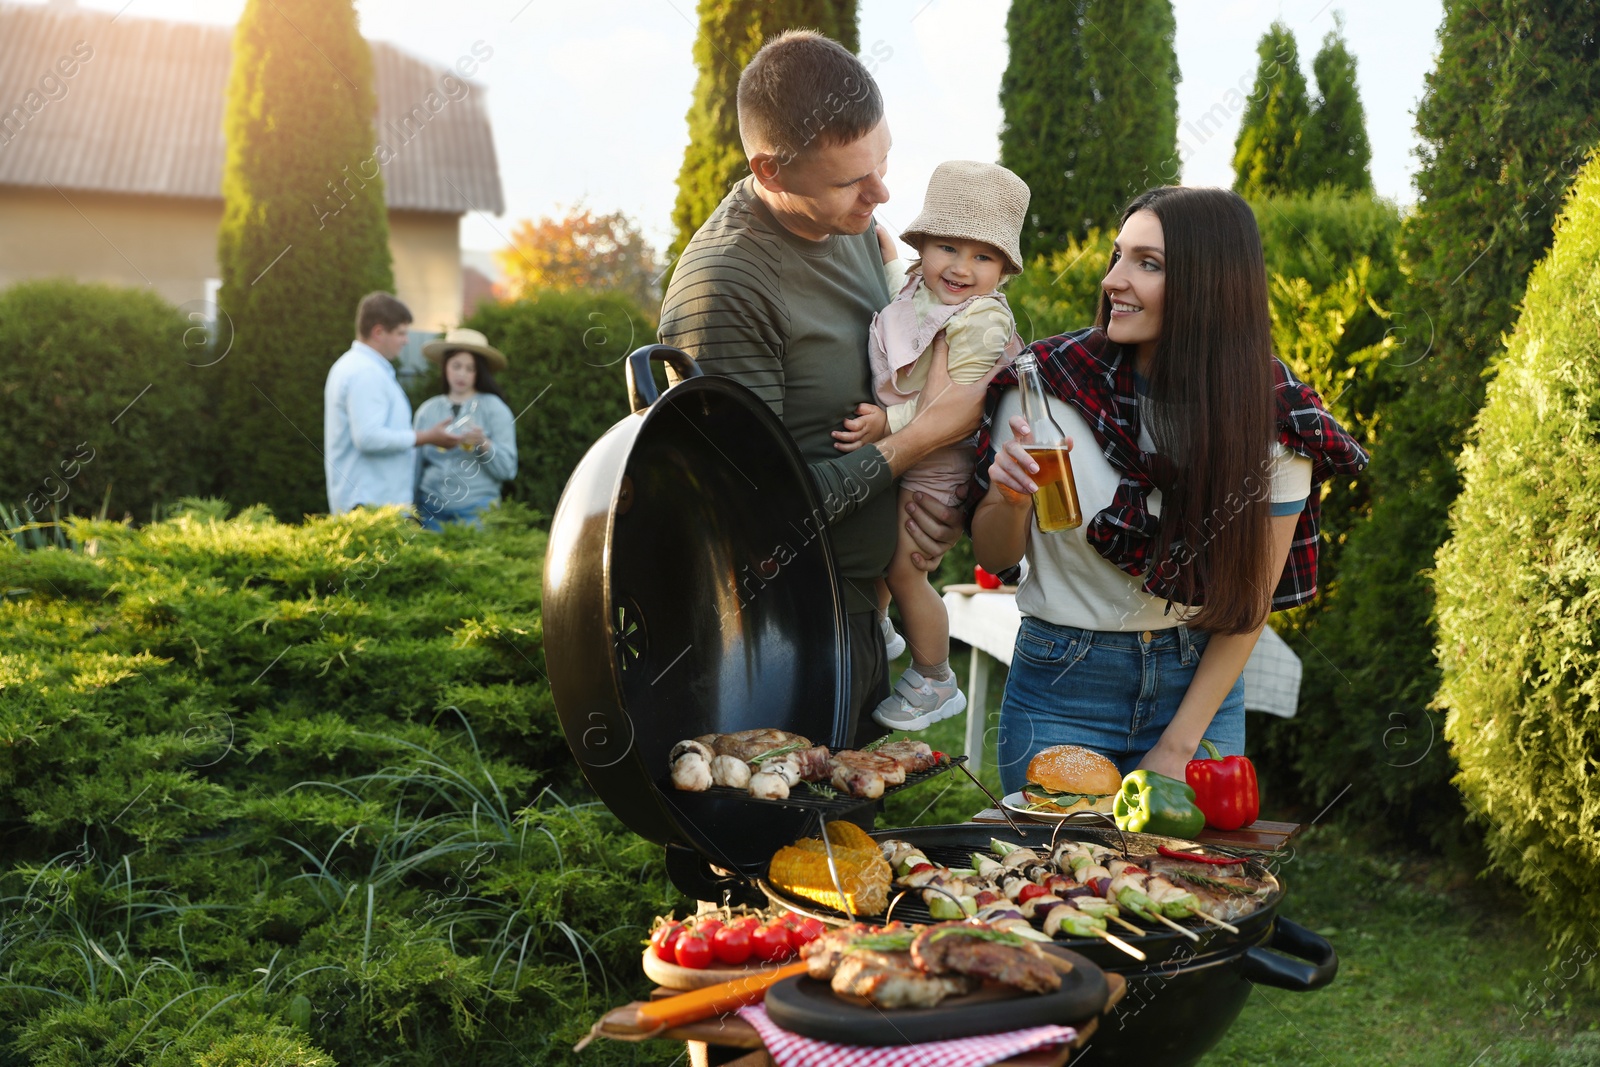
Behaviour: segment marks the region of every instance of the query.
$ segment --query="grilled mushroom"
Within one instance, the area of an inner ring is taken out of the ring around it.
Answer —
[[[732,756],[716,756],[710,762],[710,771],[715,785],[739,788],[747,788],[751,777],[751,767],[744,761]]]

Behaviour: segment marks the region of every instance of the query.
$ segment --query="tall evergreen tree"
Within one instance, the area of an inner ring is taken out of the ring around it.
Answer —
[[[1300,67],[1296,40],[1291,30],[1281,21],[1274,22],[1258,43],[1258,66],[1255,81],[1236,141],[1233,164],[1235,172],[1234,191],[1252,199],[1271,194],[1309,191],[1302,177],[1303,136],[1310,110],[1305,79]]]
[[[1350,193],[1369,193],[1373,189],[1369,169],[1371,152],[1365,128],[1365,117],[1356,82],[1356,62],[1343,39],[1343,17],[1335,13],[1336,29],[1326,35],[1313,64],[1318,96],[1310,114],[1303,139],[1301,179],[1311,187],[1326,184]]]
[[[352,341],[356,308],[365,292],[393,289],[381,165],[389,150],[375,144],[376,109],[371,58],[350,0],[249,0],[236,27],[225,117],[227,154],[223,179],[224,215],[219,233],[220,307],[231,321],[235,339],[224,363],[223,424],[229,437],[222,492],[236,504],[265,503],[285,519],[327,509],[321,452],[322,390],[329,366]]]
[[[731,187],[749,173],[737,123],[736,92],[740,73],[767,39],[789,29],[815,29],[856,53],[859,47],[856,0],[700,0],[698,7],[699,28],[693,51],[698,76],[688,117],[689,139],[680,173],[673,217],[676,234],[668,255],[674,261],[693,234],[721,201]]]
[[[1004,118],[1001,134],[1001,162],[1028,182],[1031,190],[1030,224],[1023,229],[1022,250],[1026,257],[1059,251],[1094,228],[1115,227],[1126,202],[1144,189],[1178,179],[1176,87],[1180,79],[1174,45],[1175,21],[1170,0],[1013,0],[1006,20],[1010,58],[999,89]]]
[[[1402,250],[1411,275],[1396,316],[1403,343],[1394,360],[1410,379],[1385,418],[1369,471],[1374,501],[1371,519],[1353,530],[1341,558],[1341,577],[1312,635],[1322,656],[1306,657],[1306,691],[1318,694],[1295,721],[1307,765],[1318,769],[1312,804],[1330,802],[1349,782],[1358,784],[1342,804],[1350,815],[1398,827],[1441,844],[1459,832],[1460,802],[1450,783],[1453,767],[1431,707],[1438,687],[1430,573],[1437,548],[1446,540],[1448,510],[1461,485],[1455,459],[1484,396],[1486,373],[1502,350],[1531,269],[1551,244],[1553,219],[1589,148],[1600,141],[1600,46],[1593,0],[1446,0],[1438,57],[1416,116],[1421,145],[1417,206],[1402,230]]]

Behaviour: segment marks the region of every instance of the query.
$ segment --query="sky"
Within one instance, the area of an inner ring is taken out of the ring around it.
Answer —
[[[474,85],[487,94],[507,206],[505,217],[471,214],[462,220],[461,248],[485,251],[503,246],[517,219],[563,214],[579,202],[599,213],[621,210],[634,218],[658,249],[670,242],[675,181],[688,137],[685,117],[694,85],[695,0],[448,0],[357,0],[363,33],[446,67],[482,44],[494,53],[482,64]],[[1185,185],[1231,185],[1231,156],[1241,111],[1229,103],[1250,91],[1256,66],[1255,44],[1274,19],[1282,19],[1296,35],[1307,81],[1313,85],[1311,59],[1341,13],[1349,47],[1355,56],[1372,151],[1371,173],[1378,193],[1404,205],[1414,201],[1414,111],[1436,52],[1442,0],[1176,0],[1180,155]],[[1004,23],[1009,0],[859,0],[861,48],[883,93],[894,144],[887,181],[893,198],[879,213],[892,229],[916,215],[932,168],[945,159],[997,160],[1001,116],[997,88],[1008,57]],[[245,0],[77,0],[78,5],[140,17],[232,24]]]

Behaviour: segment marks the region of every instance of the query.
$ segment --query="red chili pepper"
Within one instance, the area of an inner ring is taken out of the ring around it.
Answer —
[[[1242,864],[1247,861],[1242,858],[1208,855],[1171,849],[1165,846],[1158,846],[1158,851],[1161,855],[1171,858],[1200,863],[1221,866],[1228,866]]]
[[[1206,825],[1215,829],[1227,831],[1235,830],[1254,822],[1259,812],[1259,792],[1256,773],[1251,761],[1243,756],[1222,757],[1212,741],[1202,739],[1201,743],[1210,758],[1192,760],[1187,763],[1185,775],[1188,784],[1194,791],[1197,804],[1205,816]]]

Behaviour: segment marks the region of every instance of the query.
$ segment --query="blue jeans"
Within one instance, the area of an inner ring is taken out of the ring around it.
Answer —
[[[1001,779],[1007,794],[1022,789],[1029,761],[1040,749],[1059,744],[1077,744],[1109,757],[1123,774],[1133,770],[1171,722],[1197,668],[1210,635],[1184,627],[1144,632],[1095,631],[1059,626],[1025,615],[1017,639],[1003,699],[997,748]],[[1224,754],[1243,754],[1245,735],[1243,679],[1237,680],[1204,734]]]
[[[418,518],[423,528],[433,532],[442,532],[443,524],[465,524],[481,529],[483,525],[482,514],[499,501],[493,498],[486,498],[481,500],[446,504],[431,501],[429,494],[419,493],[415,501]]]

